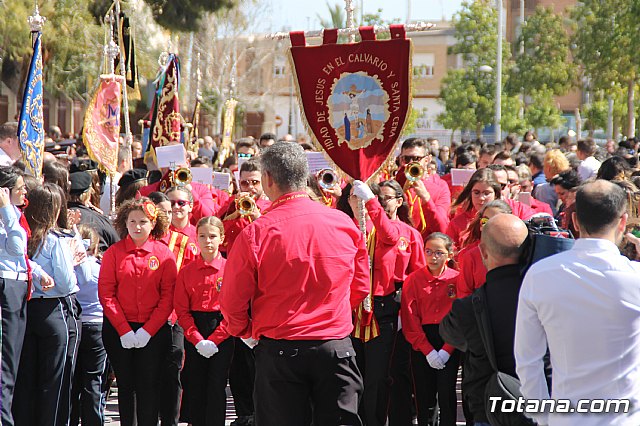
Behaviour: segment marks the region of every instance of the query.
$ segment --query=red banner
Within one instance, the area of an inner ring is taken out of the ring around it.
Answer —
[[[90,103],[85,114],[83,134],[83,139],[90,158],[98,163],[102,169],[111,175],[115,174],[117,170],[117,162],[120,126],[121,85],[118,80],[119,76],[110,76],[113,78],[106,78],[102,77],[99,86]]]
[[[411,88],[411,41],[406,39],[403,25],[391,25],[391,40],[375,40],[373,27],[360,27],[362,42],[351,44],[337,44],[337,30],[325,30],[323,44],[318,46],[306,46],[304,34],[299,32],[291,33],[291,55],[304,117],[315,141],[321,146],[340,169],[353,178],[365,181],[375,174],[391,154],[402,130],[409,112]]]

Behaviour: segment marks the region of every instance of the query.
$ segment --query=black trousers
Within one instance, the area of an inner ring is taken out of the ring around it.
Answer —
[[[390,401],[389,420],[389,426],[412,426],[414,406],[412,396],[414,387],[411,369],[411,344],[407,341],[402,332],[397,332],[395,346],[391,364],[391,375],[392,381]]]
[[[28,286],[27,282],[0,279],[0,300],[2,324],[2,346],[0,380],[1,385],[0,404],[0,425],[13,426],[12,406],[16,380],[23,345],[27,322],[27,298]]]
[[[102,338],[102,323],[86,322],[82,324],[82,332],[80,341],[72,391],[71,426],[78,426],[80,419],[83,426],[100,426],[104,424],[104,399],[103,384],[106,365],[106,352]]]
[[[356,359],[358,367],[363,375],[364,387],[364,393],[360,405],[359,412],[364,424],[368,426],[385,426],[387,419],[391,386],[390,367],[398,326],[399,303],[394,300],[395,293],[387,296],[374,298],[374,314],[379,326],[380,335],[365,343],[358,339],[352,338],[353,344],[356,351]]]
[[[75,296],[56,298],[37,298],[29,300],[27,308],[27,325],[14,398],[13,413],[15,425],[65,425],[69,424],[70,408],[70,393],[81,325],[79,320],[80,312]]]
[[[229,338],[218,345],[219,351],[208,359],[200,355],[192,344],[187,341],[185,345],[185,373],[188,378],[188,388],[187,392],[190,410],[189,414],[190,422],[193,426],[224,426],[226,411],[226,388],[230,365],[234,352],[234,338]],[[223,318],[219,312],[192,312],[196,326],[201,334],[206,338],[217,328]]]
[[[253,350],[243,343],[240,338],[234,337],[234,354],[229,374],[229,383],[234,402],[237,417],[246,416],[250,416],[254,414],[254,402],[253,398],[255,375],[255,360]]]
[[[183,366],[185,349],[184,348],[184,335],[183,328],[177,323],[173,325],[168,325],[171,330],[171,346],[162,369],[162,382],[160,398],[160,417],[162,426],[177,426],[179,418],[182,393],[182,385],[180,377]]]
[[[455,350],[446,364],[444,369],[438,370],[430,367],[424,354],[418,351],[412,351],[412,369],[415,386],[415,391],[418,421],[418,426],[428,426],[431,422],[436,404],[440,407],[439,426],[456,426],[457,408],[456,383],[458,370],[460,362],[459,351]],[[438,332],[438,324],[423,325],[428,340],[435,350],[440,350],[444,343]]]
[[[171,336],[169,326],[165,324],[150,340],[144,348],[125,349],[121,346],[120,337],[115,329],[105,317],[103,325],[103,342],[116,376],[118,387],[118,401],[120,420],[121,425],[126,426],[157,426],[159,414],[159,393],[161,370],[171,344]],[[131,328],[135,331],[144,325],[140,323],[130,323]]]
[[[256,362],[256,377],[254,397],[256,426],[301,426],[308,417],[309,406],[311,406],[313,425],[341,425],[362,426],[358,412],[358,407],[363,388],[362,379],[355,360],[355,353],[349,336],[342,339],[321,341],[314,340],[288,341],[262,338],[254,350]]]

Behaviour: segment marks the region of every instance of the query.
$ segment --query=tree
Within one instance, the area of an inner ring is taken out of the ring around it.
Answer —
[[[346,19],[345,10],[343,5],[337,3],[332,6],[327,3],[327,7],[330,15],[330,19],[328,20],[317,14],[318,19],[321,27],[329,29],[334,28],[346,28]]]
[[[163,0],[144,0],[150,6],[154,20],[161,26],[172,31],[182,32],[191,31],[195,32],[201,30],[201,19],[208,14],[236,6],[236,0],[175,0],[171,1]]]
[[[565,29],[562,17],[554,14],[551,8],[538,7],[533,15],[528,18],[517,41],[517,46],[524,42],[524,52],[516,54],[515,65],[511,71],[506,89],[512,95],[524,94],[525,110],[531,103],[528,97],[536,93],[539,99],[545,98],[550,92],[552,96],[560,96],[566,94],[573,86],[576,79],[577,67],[570,57],[570,39]],[[536,127],[532,122],[532,127]]]
[[[627,136],[635,136],[635,91],[638,78],[638,66],[640,66],[640,36],[637,30],[637,18],[640,11],[640,4],[634,0],[610,0],[606,1],[592,0],[583,0],[573,9],[571,16],[574,26],[573,44],[575,45],[574,57],[584,70],[584,74],[588,79],[590,83],[587,89],[591,91],[603,90],[608,93],[611,89],[611,83],[619,83],[626,86],[627,120],[626,132]]]
[[[561,111],[558,106],[554,95],[554,91],[543,84],[540,89],[533,89],[530,93],[531,101],[524,113],[524,117],[529,126],[535,129],[537,134],[539,129],[545,127],[553,130],[559,128],[564,122]]]
[[[449,54],[461,54],[465,64],[465,70],[449,70],[442,83],[441,94],[441,101],[445,107],[445,112],[439,116],[439,122],[449,129],[474,129],[479,138],[484,127],[494,122],[495,114],[495,73],[481,72],[481,66],[488,66],[495,70],[496,66],[497,30],[497,12],[492,6],[492,2],[488,0],[478,0],[471,2],[462,2],[462,9],[452,18],[456,33],[456,44],[450,48]],[[518,127],[514,121],[518,111],[510,111],[517,103],[511,99],[502,102],[503,110],[501,123],[507,122],[510,128]],[[508,78],[510,54],[508,43],[503,42],[503,81]]]

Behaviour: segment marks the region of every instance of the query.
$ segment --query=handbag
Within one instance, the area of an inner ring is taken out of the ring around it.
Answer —
[[[490,398],[493,397],[499,397],[499,402],[509,400],[517,402],[522,395],[520,391],[520,381],[516,378],[508,374],[498,370],[494,347],[492,329],[488,313],[486,299],[486,290],[484,286],[476,290],[473,294],[472,299],[472,303],[476,320],[481,338],[489,361],[494,372],[489,379],[485,387],[485,408],[487,419],[492,426],[520,426],[537,425],[534,421],[526,417],[523,413],[515,411],[509,412],[503,412],[498,409],[492,412],[491,408],[494,403]]]
[[[567,250],[571,249],[576,241],[569,230],[559,228],[554,218],[547,215],[534,217],[526,222],[529,232],[528,236],[525,241],[520,262],[521,268],[521,274],[524,276],[527,271],[533,264],[542,259]]]

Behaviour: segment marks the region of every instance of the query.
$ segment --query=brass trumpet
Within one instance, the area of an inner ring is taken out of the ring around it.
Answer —
[[[189,168],[185,167],[181,167],[173,172],[172,177],[172,182],[174,186],[184,186],[189,185],[192,181],[192,174]]]
[[[424,167],[418,161],[414,161],[409,163],[405,166],[405,175],[408,181],[412,182],[416,182],[422,179],[425,172]]]
[[[339,186],[340,179],[336,173],[330,168],[326,168],[319,171],[316,176],[318,184],[322,189],[326,190],[330,190],[334,189],[338,184]]]
[[[257,208],[255,200],[252,196],[244,196],[236,200],[236,204],[238,211],[241,216],[246,216],[254,213]]]

